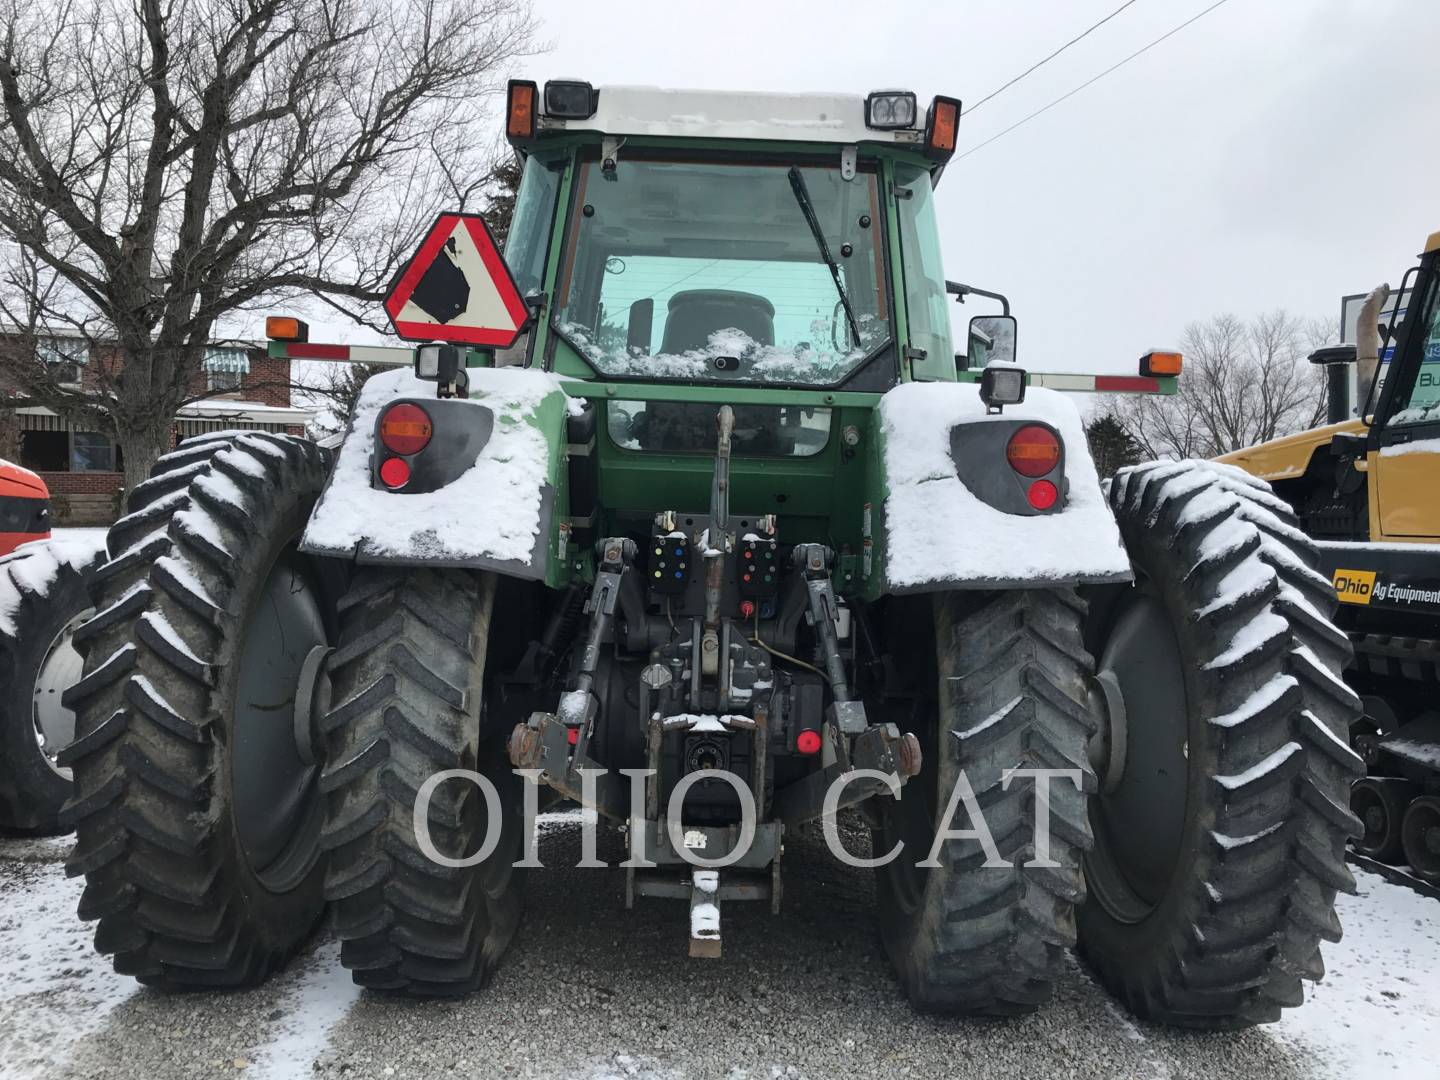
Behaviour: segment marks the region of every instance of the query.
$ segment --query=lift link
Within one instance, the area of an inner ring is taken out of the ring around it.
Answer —
[[[622,578],[637,554],[637,546],[633,540],[622,538],[606,538],[596,546],[600,560],[592,590],[584,609],[590,620],[574,688],[561,696],[557,712],[558,719],[568,728],[578,728],[577,755],[583,753],[598,706],[593,690],[595,673],[599,665],[601,650],[610,633],[618,600]]]
[[[838,607],[830,575],[834,552],[820,544],[801,544],[794,549],[794,562],[805,578],[811,618],[834,699],[823,721],[822,768],[775,793],[776,815],[789,824],[819,817],[824,811],[824,799],[832,783],[854,770],[863,770],[894,775],[901,783],[919,773],[922,764],[920,744],[912,733],[901,733],[894,724],[869,725],[863,702],[852,698],[839,648],[837,628]],[[844,808],[888,790],[884,782],[869,776],[847,783],[840,796],[838,806]]]
[[[509,759],[516,768],[543,768],[546,784],[616,820],[625,820],[628,813],[628,794],[605,769],[588,757],[588,745],[599,704],[592,690],[603,644],[610,636],[623,576],[637,555],[637,545],[628,538],[606,538],[597,545],[599,560],[595,581],[584,609],[590,620],[574,687],[562,694],[555,714],[535,712],[527,723],[516,725],[508,744]],[[594,769],[598,774],[593,791],[586,793],[581,770]]]
[[[838,609],[830,573],[834,553],[822,544],[802,544],[796,546],[793,557],[796,565],[804,574],[809,604],[809,619],[813,625],[834,699],[833,708],[840,734],[857,735],[865,731],[868,725],[863,703],[851,699],[843,661],[840,655],[837,629]]]

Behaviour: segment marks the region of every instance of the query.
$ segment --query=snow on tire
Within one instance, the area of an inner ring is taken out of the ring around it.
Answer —
[[[0,830],[40,835],[63,832],[58,815],[71,790],[69,770],[59,763],[59,754],[73,735],[73,715],[61,705],[61,693],[80,672],[69,634],[90,609],[84,576],[103,560],[104,550],[91,542],[44,541],[28,544],[0,560]]]
[[[1135,588],[1094,590],[1086,636],[1103,678],[1111,677],[1123,695],[1128,745],[1123,771],[1100,777],[1102,790],[1090,803],[1095,846],[1086,863],[1088,899],[1079,916],[1079,947],[1104,983],[1142,1017],[1188,1026],[1237,1027],[1273,1020],[1303,1000],[1302,982],[1323,975],[1320,942],[1340,939],[1334,901],[1337,890],[1354,891],[1344,845],[1360,829],[1347,800],[1350,783],[1364,768],[1345,740],[1360,703],[1339,676],[1350,657],[1350,642],[1331,622],[1336,600],[1330,582],[1316,571],[1317,555],[1288,508],[1264,483],[1228,466],[1184,462],[1148,464],[1120,471],[1109,497],[1137,575]]]
[[[78,833],[66,872],[86,877],[79,915],[98,922],[94,942],[119,972],[165,988],[251,985],[263,979],[302,943],[323,913],[318,766],[292,766],[293,724],[274,724],[276,707],[290,710],[296,688],[279,677],[296,667],[294,654],[324,644],[330,569],[299,557],[294,546],[323,484],[329,464],[326,452],[299,438],[255,432],[189,442],[159,460],[150,478],[132,493],[127,514],[109,530],[110,560],[93,575],[92,598],[98,613],[75,634],[86,674],[65,696],[77,714],[76,740],[64,755],[74,772],[75,791],[63,814]]]

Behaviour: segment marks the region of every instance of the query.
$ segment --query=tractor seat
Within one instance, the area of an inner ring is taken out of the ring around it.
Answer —
[[[706,348],[711,334],[728,329],[737,329],[761,345],[774,345],[774,306],[760,295],[730,290],[698,289],[675,293],[669,300],[661,352],[670,355]]]

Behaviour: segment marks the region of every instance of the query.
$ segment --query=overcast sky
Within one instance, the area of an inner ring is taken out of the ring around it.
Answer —
[[[1129,371],[1145,347],[1176,342],[1185,322],[1225,311],[1247,316],[1274,307],[1339,320],[1340,296],[1398,280],[1440,221],[1440,3],[1435,0],[1230,0],[1190,27],[1036,119],[948,168],[938,191],[947,276],[1008,294],[1020,323],[1019,360],[1034,370]],[[1111,11],[1123,0],[885,0],[879,3],[820,2],[536,0],[551,52],[533,58],[516,74],[711,89],[855,92],[898,86],[976,101]],[[1109,23],[960,122],[961,154],[1209,6],[1211,0],[1139,0]],[[974,300],[961,315],[986,311]]]

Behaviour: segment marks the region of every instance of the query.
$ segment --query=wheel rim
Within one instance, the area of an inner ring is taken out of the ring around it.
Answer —
[[[246,858],[254,875],[273,892],[287,891],[305,878],[317,854],[323,808],[318,789],[318,767],[303,760],[295,739],[295,698],[305,660],[313,648],[329,644],[320,592],[300,554],[290,548],[275,562],[258,596],[243,636],[235,694],[230,767],[235,825]]]
[[[1393,838],[1395,826],[1390,807],[1378,791],[1367,783],[1354,785],[1351,796],[1351,808],[1362,823],[1364,831],[1360,839],[1354,845],[1363,854],[1374,855],[1385,850]]]
[[[1426,796],[1413,801],[1406,813],[1402,829],[1402,844],[1407,861],[1415,872],[1428,880],[1440,879],[1440,799]]]
[[[1180,648],[1167,613],[1157,597],[1137,589],[1114,624],[1100,657],[1099,672],[1109,672],[1119,686],[1128,722],[1123,774],[1109,791],[1091,799],[1091,822],[1096,844],[1086,859],[1086,875],[1091,894],[1118,920],[1132,924],[1145,918],[1166,894],[1180,853],[1186,814],[1188,779],[1187,743],[1189,710]]]
[[[43,759],[52,771],[67,780],[71,780],[71,770],[58,764],[58,754],[74,740],[75,714],[62,701],[64,691],[80,680],[83,673],[83,661],[73,643],[73,631],[95,613],[90,609],[75,616],[58,632],[49,644],[42,659],[34,686],[32,716],[35,736]]]

